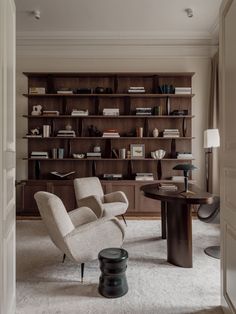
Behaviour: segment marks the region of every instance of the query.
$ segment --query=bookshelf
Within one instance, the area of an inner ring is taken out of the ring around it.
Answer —
[[[38,190],[45,190],[56,194],[62,198],[67,210],[75,209],[76,205],[73,187],[73,181],[74,177],[97,176],[101,178],[105,194],[119,189],[125,192],[129,200],[130,204],[127,214],[139,216],[149,215],[154,216],[159,214],[160,206],[153,200],[144,198],[140,189],[141,185],[150,183],[150,181],[134,181],[136,172],[154,173],[154,182],[168,182],[173,175],[183,175],[177,171],[171,169],[178,163],[191,162],[193,158],[185,159],[177,159],[177,152],[192,152],[192,130],[192,99],[195,94],[188,94],[160,93],[160,86],[185,87],[192,87],[192,77],[195,73],[34,73],[24,72],[28,79],[28,91],[23,95],[27,98],[28,110],[23,117],[27,119],[28,131],[37,129],[42,133],[43,125],[50,125],[50,137],[23,137],[28,143],[28,152],[23,159],[28,165],[28,179],[18,182],[17,215],[38,216],[38,211],[33,196]],[[130,144],[145,145],[145,155],[140,158],[116,158],[112,150],[118,151],[122,148],[130,152]],[[32,115],[33,106],[42,105],[42,110],[51,111],[58,111],[60,115]],[[58,180],[49,173],[53,171],[62,172],[76,171],[68,179]],[[75,131],[75,137],[58,137],[57,132],[69,126]],[[163,129],[179,129],[179,138],[163,138]],[[86,158],[86,153],[93,151],[94,146],[99,146],[101,150],[101,158]],[[162,160],[151,159],[151,152],[162,148],[166,153]],[[120,114],[116,116],[103,116],[103,108],[118,108]],[[101,134],[108,129],[116,129],[120,136],[113,138],[102,137]],[[122,180],[103,180],[103,174],[109,173],[122,174]],[[136,116],[136,108],[145,108],[149,107],[153,110],[151,115]],[[127,93],[130,86],[143,86],[146,93]],[[48,152],[48,158],[31,158],[31,151]],[[52,150],[56,149],[62,148],[64,152],[63,159],[52,158]],[[88,116],[71,116],[72,109],[81,110],[88,110]],[[30,94],[30,88],[45,87],[45,94]],[[92,125],[100,131],[100,136],[91,136],[89,129]],[[72,89],[74,94],[56,94],[62,88]],[[187,114],[181,115],[172,115],[171,113],[178,110],[187,110]],[[137,137],[136,128],[143,128],[143,137]],[[97,87],[102,87],[109,93],[95,93]],[[73,158],[73,154],[85,154],[85,158],[81,159]],[[159,137],[153,137],[153,128],[159,129]],[[80,93],[79,88],[90,89],[90,93]],[[155,113],[155,108],[159,108],[159,114]]]

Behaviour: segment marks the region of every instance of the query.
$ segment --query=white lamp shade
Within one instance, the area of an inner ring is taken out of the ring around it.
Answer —
[[[208,129],[204,131],[204,148],[220,147],[220,141],[219,130],[217,129]]]

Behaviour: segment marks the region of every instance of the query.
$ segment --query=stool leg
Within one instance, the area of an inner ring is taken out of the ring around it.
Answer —
[[[121,215],[124,222],[127,227],[127,223],[125,219],[124,215]]]
[[[84,270],[84,263],[81,263],[81,281],[83,284]]]
[[[66,254],[63,254],[63,258],[62,263],[64,263],[66,256]]]

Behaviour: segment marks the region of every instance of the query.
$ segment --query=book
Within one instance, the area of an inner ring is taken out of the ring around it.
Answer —
[[[158,186],[159,190],[174,191],[178,190],[178,187],[176,185],[169,183],[160,183]]]
[[[72,110],[71,115],[74,116],[88,116],[89,113],[88,110]]]
[[[53,111],[51,111],[43,110],[42,115],[57,115],[58,116],[60,114],[59,111],[54,110],[56,111],[51,110]]]
[[[135,179],[137,181],[153,181],[154,179],[154,177],[152,176],[136,176]]]
[[[29,89],[29,93],[32,94],[45,94],[46,92],[46,91],[45,87],[30,87]]]
[[[70,176],[70,175],[75,173],[75,171],[68,172],[66,173],[62,173],[54,171],[49,173],[51,173],[51,174],[55,176],[60,178],[64,178]]]
[[[87,152],[86,155],[88,157],[101,157],[101,152]]]
[[[153,176],[153,173],[136,173],[136,176]]]
[[[116,149],[114,149],[113,147],[112,152],[117,159],[119,158],[119,156]]]

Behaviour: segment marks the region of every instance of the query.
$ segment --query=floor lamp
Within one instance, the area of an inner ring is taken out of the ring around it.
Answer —
[[[204,148],[206,149],[205,153],[206,171],[206,188],[207,192],[209,192],[209,188],[210,164],[210,159],[212,162],[212,148],[221,146],[220,145],[220,140],[219,133],[218,129],[208,129],[204,131]],[[220,202],[220,201],[219,197],[214,197],[214,202],[211,206],[211,213],[209,216],[209,220],[211,220],[219,214]],[[208,255],[215,258],[220,258],[220,246],[211,246],[206,248],[205,248],[204,252]],[[198,215],[199,219],[200,217],[199,211],[198,211]],[[203,208],[202,211],[205,215]],[[209,211],[209,209],[206,210]]]

